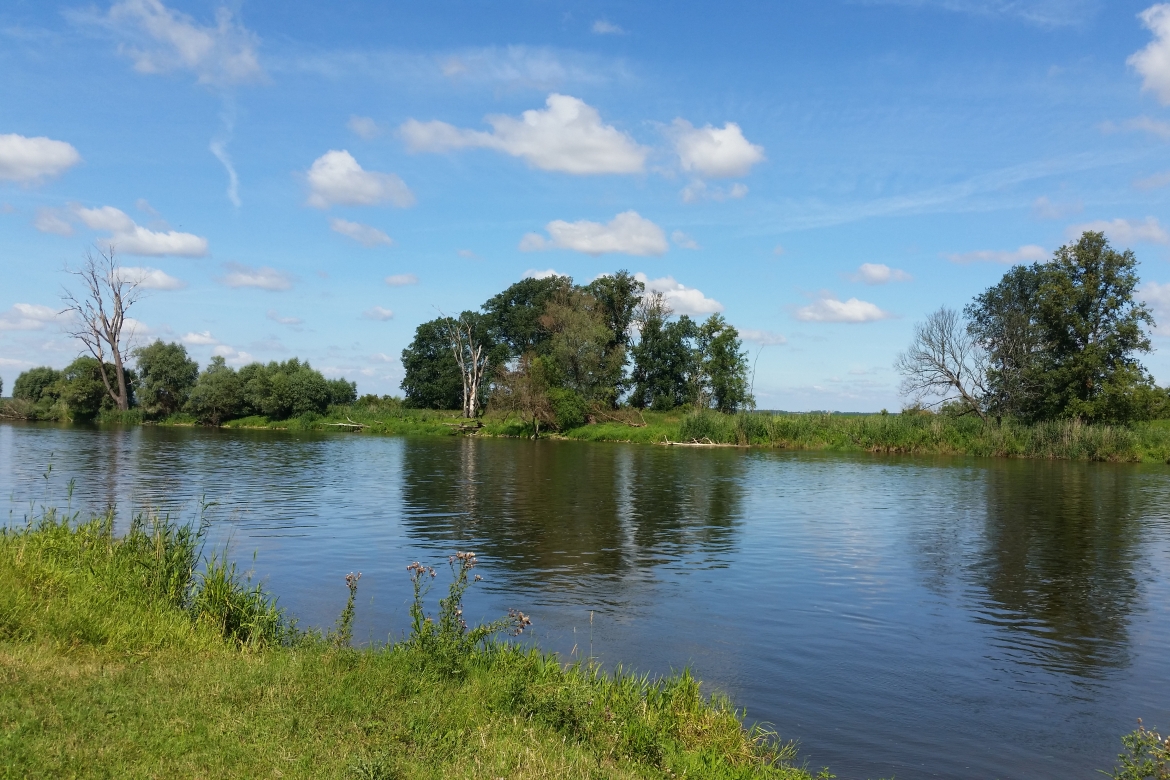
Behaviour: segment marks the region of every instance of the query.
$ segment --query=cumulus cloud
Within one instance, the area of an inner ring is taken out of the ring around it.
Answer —
[[[408,273],[406,274],[399,274],[387,276],[384,281],[388,285],[393,287],[402,286],[406,286],[418,284],[419,278],[414,274]]]
[[[19,331],[39,330],[60,320],[63,316],[59,310],[47,306],[36,304],[16,303],[8,310],[0,313],[0,331],[10,330]]]
[[[221,343],[213,349],[213,355],[221,356],[225,358],[226,362],[235,366],[242,366],[256,361],[252,354]]]
[[[555,270],[550,268],[545,270],[531,269],[526,270],[522,275],[521,279],[545,279],[562,275]]]
[[[778,345],[782,345],[787,343],[787,339],[784,335],[770,331],[765,330],[739,329],[739,335],[745,341],[763,346]]]
[[[1,134],[0,139],[0,180],[8,180],[28,184],[35,184],[47,178],[56,176],[80,162],[82,158],[76,149],[69,143],[42,137],[27,137],[16,134]]]
[[[65,236],[71,236],[74,232],[74,227],[60,210],[51,208],[40,208],[33,222],[34,228],[40,232]]]
[[[674,244],[680,248],[692,250],[698,250],[702,248],[694,239],[683,231],[676,230],[671,233],[671,239]]]
[[[378,321],[386,321],[392,319],[395,313],[392,310],[379,306],[373,306],[362,313],[362,318]]]
[[[292,277],[287,273],[267,266],[254,268],[234,262],[224,264],[226,273],[218,280],[221,284],[233,288],[256,288],[271,291],[284,291],[290,289],[293,284]]]
[[[599,19],[594,22],[591,27],[593,33],[604,35],[623,35],[627,32],[618,25],[603,19]]]
[[[737,123],[727,122],[722,129],[709,125],[698,129],[682,118],[675,118],[671,131],[681,167],[685,171],[712,178],[742,177],[748,174],[752,166],[765,159],[763,147],[748,142]]]
[[[1084,231],[1104,232],[1110,240],[1119,244],[1145,243],[1170,244],[1170,236],[1155,217],[1148,217],[1144,220],[1115,219],[1111,221],[1101,220],[1070,226],[1066,231],[1066,235],[1071,239],[1079,238]]]
[[[643,283],[648,293],[655,292],[662,294],[664,300],[676,314],[697,315],[718,313],[724,310],[724,306],[716,300],[706,296],[698,289],[685,286],[670,276],[651,280],[645,273],[637,272],[635,278]]]
[[[180,338],[183,343],[189,346],[204,346],[215,345],[219,343],[217,339],[212,335],[210,331],[203,331],[201,332],[189,332]]]
[[[200,257],[206,254],[208,246],[207,239],[193,234],[174,231],[154,231],[138,225],[125,213],[115,207],[107,206],[92,209],[75,206],[72,214],[90,229],[109,232],[107,237],[101,239],[101,243],[114,245],[118,251],[126,254],[144,256],[164,256],[168,255],[192,257]]]
[[[547,224],[548,237],[535,233],[525,234],[518,247],[523,251],[535,251],[551,249],[568,249],[595,256],[607,253],[620,253],[641,256],[658,256],[667,252],[668,246],[665,234],[661,227],[631,210],[617,215],[610,222],[605,224],[584,220],[570,223],[562,220],[555,220]]]
[[[1008,264],[1014,264],[1047,260],[1049,255],[1045,249],[1037,245],[1025,245],[1015,250],[981,250],[963,253],[946,253],[942,256],[954,263],[965,264],[977,262],[990,262]]]
[[[347,127],[356,135],[366,140],[370,140],[382,134],[383,130],[381,126],[372,118],[355,115],[352,115],[347,123]]]
[[[490,132],[458,128],[441,121],[420,122],[411,118],[401,126],[400,132],[410,150],[418,152],[442,152],[466,148],[488,148],[524,159],[529,165],[544,170],[580,174],[620,174],[642,172],[648,150],[638,145],[628,134],[602,122],[599,112],[578,98],[554,93],[546,99],[546,110],[526,110],[519,119],[504,115],[489,115],[485,120],[494,129]]]
[[[894,315],[880,309],[876,304],[853,298],[843,302],[830,295],[825,295],[813,303],[796,309],[794,315],[797,320],[812,322],[856,323],[872,322],[890,318]]]
[[[135,283],[143,289],[162,290],[175,290],[182,289],[188,286],[186,282],[170,275],[159,269],[144,267],[124,266],[119,269],[119,277],[126,282]]]
[[[384,232],[373,227],[339,218],[332,218],[329,225],[333,231],[350,238],[366,247],[389,246],[395,242]]]
[[[741,183],[736,183],[727,188],[709,186],[706,182],[700,179],[695,179],[680,191],[682,199],[685,203],[693,203],[705,200],[721,202],[726,200],[743,198],[749,191],[747,186]]]
[[[399,207],[408,207],[415,202],[414,195],[398,175],[364,170],[350,153],[344,150],[331,150],[315,160],[306,175],[310,189],[308,205],[325,210],[334,205],[375,205],[386,202]]]
[[[1139,299],[1144,301],[1151,309],[1158,326],[1156,330],[1161,334],[1170,336],[1170,283],[1161,283],[1150,281],[1144,284],[1139,290]]]
[[[1154,39],[1146,47],[1130,56],[1126,62],[1143,77],[1143,91],[1151,91],[1163,105],[1170,105],[1170,4],[1154,4],[1138,15],[1144,26],[1153,33]]]
[[[230,10],[222,6],[216,11],[214,25],[200,25],[191,16],[169,8],[158,0],[123,0],[115,3],[104,16],[74,14],[75,18],[99,24],[125,40],[118,49],[133,60],[135,71],[146,74],[155,74],[184,69],[195,73],[200,84],[228,85],[259,81],[265,77],[257,55],[258,37],[234,19]]]
[[[904,271],[892,268],[884,264],[862,263],[856,272],[850,275],[851,280],[871,285],[882,285],[890,282],[909,281],[914,277]]]
[[[266,314],[267,319],[286,326],[298,326],[304,323],[300,318],[289,316],[281,316],[278,311],[274,309],[269,309]]]

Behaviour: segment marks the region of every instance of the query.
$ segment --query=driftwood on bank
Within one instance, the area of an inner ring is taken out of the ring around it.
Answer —
[[[599,412],[594,412],[593,416],[604,420],[623,424],[632,427],[638,428],[647,427],[646,421],[639,410],[638,414],[641,420],[641,423],[637,423],[617,417]]]
[[[354,431],[360,430],[369,427],[368,425],[355,422],[347,415],[346,418],[348,422],[344,423],[326,423],[325,426],[342,427],[348,428]]]
[[[701,440],[692,439],[690,442],[677,442],[664,439],[662,442],[654,442],[661,446],[701,447],[747,447],[748,445],[733,444],[727,443],[716,443],[705,437]]]
[[[477,431],[483,427],[481,420],[475,420],[474,423],[443,423],[444,426],[457,428],[461,431]]]

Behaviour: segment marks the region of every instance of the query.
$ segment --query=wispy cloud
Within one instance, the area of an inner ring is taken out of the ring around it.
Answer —
[[[862,263],[856,271],[849,276],[852,281],[860,282],[870,285],[881,285],[893,282],[910,281],[913,277],[903,270],[892,268],[886,264]]]
[[[857,0],[865,5],[889,5],[942,10],[992,18],[998,17],[1016,19],[1046,27],[1060,27],[1084,24],[1093,18],[1101,6],[1100,0]]]
[[[1100,220],[1069,226],[1066,230],[1066,237],[1076,240],[1084,231],[1104,232],[1112,241],[1122,244],[1143,243],[1170,244],[1170,235],[1157,219],[1151,216],[1143,220],[1115,219],[1110,221]]]
[[[954,263],[963,264],[982,262],[987,262],[1007,264],[1016,264],[1030,262],[1040,262],[1046,260],[1050,254],[1042,247],[1037,245],[1024,245],[1015,250],[979,250],[960,253],[944,253],[942,256]]]
[[[255,268],[237,263],[226,263],[224,267],[226,272],[219,280],[221,284],[233,288],[253,288],[271,291],[285,291],[293,287],[293,280],[290,274],[267,266]]]

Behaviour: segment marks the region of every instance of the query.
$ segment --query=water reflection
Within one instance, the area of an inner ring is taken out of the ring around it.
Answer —
[[[571,587],[583,576],[643,576],[648,568],[698,551],[706,564],[719,565],[720,557],[734,549],[736,527],[741,524],[743,459],[736,453],[720,453],[713,457],[688,457],[691,453],[664,452],[655,448],[568,447],[556,442],[537,442],[520,448],[509,443],[464,439],[455,447],[435,447],[433,441],[407,440],[402,461],[401,488],[404,507],[404,525],[410,534],[433,543],[455,540],[472,545],[513,571]]]
[[[986,517],[981,548],[970,572],[986,596],[978,619],[1007,630],[1003,642],[1009,650],[1019,651],[1019,663],[1036,663],[1053,670],[1091,677],[1129,662],[1128,623],[1141,595],[1135,569],[1140,563],[1139,541],[1144,492],[1136,485],[1142,474],[1131,466],[1100,465],[1089,470],[1078,464],[1041,462],[1004,464],[986,470],[985,509]]]

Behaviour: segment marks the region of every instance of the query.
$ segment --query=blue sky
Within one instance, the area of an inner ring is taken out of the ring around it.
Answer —
[[[79,350],[61,334],[62,269],[95,243],[115,242],[121,260],[152,289],[133,311],[140,339],[182,340],[202,365],[215,353],[235,363],[300,356],[330,375],[355,379],[361,392],[398,393],[401,351],[425,319],[474,307],[523,275],[554,270],[582,281],[622,268],[641,274],[682,313],[720,312],[744,334],[757,366],[755,388],[761,408],[867,410],[901,406],[892,364],[919,319],[942,304],[959,308],[1016,262],[1042,259],[1088,225],[1138,254],[1145,298],[1162,324],[1146,363],[1163,385],[1170,374],[1170,5],[1086,0],[932,0],[682,3],[458,3],[160,2],[153,0],[66,4],[9,0],[0,11],[0,365],[7,391],[19,371],[36,364],[66,365]]]

